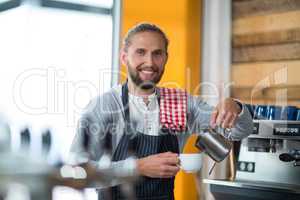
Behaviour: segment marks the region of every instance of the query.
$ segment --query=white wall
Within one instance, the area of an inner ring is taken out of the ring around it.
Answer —
[[[201,68],[202,76],[201,78],[202,82],[202,95],[208,103],[215,105],[223,98],[229,96],[230,74],[231,58],[231,0],[204,0],[203,13],[204,13],[203,20],[203,32],[204,30],[202,41],[202,70]],[[202,178],[225,178],[227,175],[227,161],[224,161],[217,165],[212,174],[208,177],[208,172],[213,163],[213,161],[208,156],[204,156],[204,164],[201,174]],[[202,184],[201,188],[202,193],[201,200],[214,199],[208,189],[207,184]]]

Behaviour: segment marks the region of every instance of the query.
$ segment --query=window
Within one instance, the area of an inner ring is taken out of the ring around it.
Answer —
[[[113,2],[112,0],[55,0],[59,2],[75,3],[73,4],[85,5],[98,7],[107,8],[112,8]]]
[[[111,77],[113,45],[113,18],[112,14],[113,0],[64,0],[57,0],[55,5],[45,6],[38,5],[31,1],[27,1],[19,6],[3,11],[0,6],[0,22],[1,26],[0,37],[0,72],[1,76],[0,83],[1,98],[0,113],[6,117],[10,123],[13,139],[13,150],[18,152],[19,144],[19,132],[27,126],[33,135],[31,150],[32,155],[41,153],[40,137],[43,131],[50,129],[54,137],[49,160],[53,161],[66,158],[75,133],[76,125],[80,112],[87,104],[90,99],[107,90],[111,87]],[[67,9],[63,9],[68,3],[72,3],[89,8],[96,8],[90,12],[83,9]],[[100,13],[95,13],[102,8],[106,12]],[[53,0],[44,0],[45,3]]]

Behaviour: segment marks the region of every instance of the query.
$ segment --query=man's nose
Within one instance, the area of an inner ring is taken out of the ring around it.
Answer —
[[[148,66],[152,66],[153,64],[153,55],[151,54],[147,54],[145,57],[145,64]]]

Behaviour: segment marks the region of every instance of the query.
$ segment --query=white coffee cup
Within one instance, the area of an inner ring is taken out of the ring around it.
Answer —
[[[187,173],[194,173],[200,170],[202,165],[202,154],[200,153],[189,153],[185,154],[180,154],[179,156],[180,164],[180,168],[186,172]]]

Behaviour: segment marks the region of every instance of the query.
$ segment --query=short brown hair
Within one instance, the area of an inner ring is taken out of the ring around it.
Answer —
[[[125,52],[126,50],[127,52],[129,45],[130,47],[131,39],[135,34],[143,32],[155,32],[160,34],[163,38],[165,42],[165,48],[167,52],[168,48],[169,41],[166,35],[157,25],[148,23],[140,23],[133,27],[129,30],[124,38],[123,43]]]

